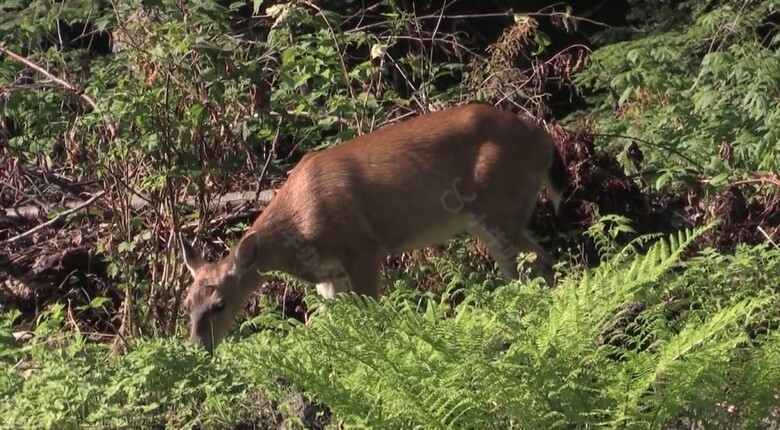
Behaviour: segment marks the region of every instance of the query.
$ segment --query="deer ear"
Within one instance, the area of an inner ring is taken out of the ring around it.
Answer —
[[[184,262],[187,267],[193,276],[194,276],[196,270],[202,266],[205,262],[205,261],[200,254],[189,242],[184,239],[184,238],[180,233],[179,239],[182,251]]]
[[[250,270],[254,267],[257,256],[259,237],[259,233],[252,231],[240,239],[234,250],[233,266],[230,272],[236,275],[240,275]]]

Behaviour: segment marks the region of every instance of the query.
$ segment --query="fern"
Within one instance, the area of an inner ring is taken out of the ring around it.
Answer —
[[[55,428],[97,427],[106,421],[122,425],[162,423],[179,428],[197,425],[212,427],[234,422],[246,409],[257,410],[257,395],[275,402],[287,421],[302,424],[288,398],[299,392],[330,409],[332,422],[347,428],[643,428],[662,428],[683,416],[705,427],[754,428],[773,411],[780,379],[780,312],[775,282],[780,273],[780,251],[766,246],[740,247],[728,257],[707,248],[681,264],[680,254],[713,226],[705,226],[652,240],[646,236],[616,251],[600,267],[566,279],[553,291],[538,283],[468,286],[464,300],[453,309],[447,298],[429,296],[423,304],[406,294],[378,302],[346,293],[327,303],[312,293],[307,298],[316,311],[307,324],[290,322],[241,340],[224,342],[213,361],[173,342],[137,341],[130,356],[100,362],[90,354],[59,354],[37,347],[31,357],[38,369],[24,377],[6,365],[2,380],[9,388],[0,404],[0,414],[10,426],[29,426],[37,413],[46,417],[40,426]],[[17,362],[23,351],[7,351],[4,363]],[[462,278],[452,276],[446,289],[461,288]],[[68,403],[50,400],[62,392],[68,393]]]
[[[633,246],[575,282],[565,282],[554,292],[532,284],[522,289],[515,283],[502,286],[487,297],[481,295],[478,301],[467,298],[449,318],[442,318],[444,303],[432,301],[420,311],[410,302],[379,303],[350,296],[339,297],[304,328],[292,331],[268,362],[272,368],[326,404],[348,425],[394,428],[472,427],[477,428],[537,428],[599,423],[610,426],[643,424],[651,427],[671,420],[686,407],[712,406],[721,399],[725,372],[734,357],[734,348],[747,342],[742,327],[777,297],[768,295],[738,301],[708,315],[691,314],[680,331],[674,332],[674,317],[669,317],[663,297],[679,284],[669,281],[684,249],[713,226],[681,231],[653,244],[641,256]],[[612,345],[600,345],[597,340],[606,323],[628,303],[641,299],[647,303],[636,336],[656,339],[651,349],[626,351]],[[701,381],[706,381],[708,398],[697,399]],[[612,359],[617,351],[624,358],[619,362]]]

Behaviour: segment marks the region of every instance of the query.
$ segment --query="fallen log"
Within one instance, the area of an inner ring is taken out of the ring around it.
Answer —
[[[230,207],[240,206],[252,202],[256,202],[259,209],[266,206],[277,192],[273,189],[259,191],[238,191],[216,196],[208,201],[206,209],[211,212],[220,212]],[[49,207],[41,207],[34,205],[24,205],[14,207],[4,208],[0,207],[0,221],[32,221],[46,217],[53,209]],[[130,202],[130,208],[135,211],[140,210],[151,204],[149,199],[137,196],[132,196]],[[86,200],[74,200],[65,202],[60,209],[68,211],[84,205]],[[183,201],[189,205],[196,206],[196,197],[189,197]]]

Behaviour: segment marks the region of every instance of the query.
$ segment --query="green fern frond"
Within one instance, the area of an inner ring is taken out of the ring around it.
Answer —
[[[720,276],[710,265],[724,265],[743,275],[749,271],[748,260],[765,260],[764,266],[780,273],[780,253],[745,251],[745,256],[730,260],[695,256],[681,266],[679,258],[712,225],[686,230],[661,238],[639,237],[617,251],[598,268],[564,280],[555,290],[532,284],[522,287],[513,282],[490,289],[481,284],[462,290],[465,299],[453,309],[445,299],[429,297],[421,304],[416,298],[375,301],[344,294],[329,302],[304,326],[292,328],[287,336],[270,338],[278,344],[263,356],[264,373],[281,375],[330,408],[345,426],[396,428],[526,428],[584,426],[656,428],[682,412],[714,410],[723,399],[723,386],[733,377],[757,378],[758,369],[737,365],[742,373],[727,370],[736,363],[759,357],[744,346],[749,342],[745,327],[765,320],[778,293],[768,292],[727,302],[701,286]],[[765,393],[770,389],[755,382],[743,382],[737,392],[755,389]],[[759,358],[765,364],[780,351]],[[708,421],[715,419],[714,412],[702,412]],[[697,397],[696,391],[706,393],[704,400]],[[744,416],[759,414],[751,410]]]

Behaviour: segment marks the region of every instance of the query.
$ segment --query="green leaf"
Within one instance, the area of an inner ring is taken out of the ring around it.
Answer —
[[[193,104],[188,110],[189,115],[192,120],[193,125],[200,125],[203,123],[205,116],[205,106],[201,104]]]
[[[110,299],[106,297],[96,297],[92,299],[90,303],[90,307],[94,308],[98,308],[102,307],[105,303],[110,302]]]

